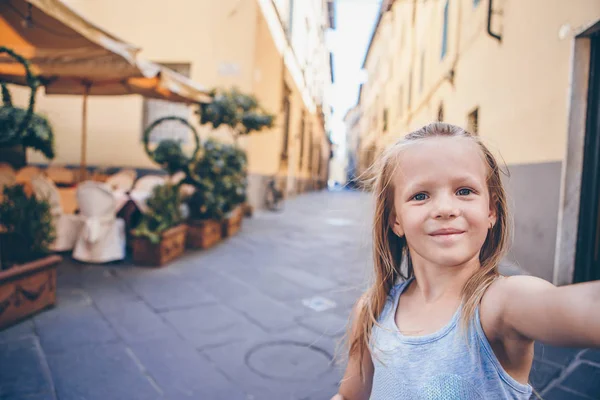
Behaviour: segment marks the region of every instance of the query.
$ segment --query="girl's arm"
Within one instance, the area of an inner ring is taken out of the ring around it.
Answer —
[[[538,341],[557,346],[576,347],[600,347],[600,281],[590,282],[556,287],[550,283],[539,278],[527,276],[513,276],[499,281],[495,298],[501,303],[499,316],[502,326],[516,332],[525,338]]]
[[[360,376],[360,366],[358,357],[349,357],[348,364],[345,373],[340,385],[339,392],[330,400],[366,400],[370,397],[372,385],[372,381],[374,369],[368,349],[363,356],[363,362],[364,380]],[[356,324],[359,311],[363,304],[362,297],[354,307],[352,314],[353,323],[351,333],[353,338],[358,329],[363,329]]]

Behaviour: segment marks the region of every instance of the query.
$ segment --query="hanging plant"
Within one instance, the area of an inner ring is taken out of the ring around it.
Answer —
[[[0,106],[0,147],[10,147],[20,145],[26,148],[31,148],[41,152],[47,158],[51,159],[55,157],[54,146],[54,134],[51,126],[48,120],[44,117],[34,112],[35,102],[35,96],[40,82],[32,72],[29,63],[26,59],[8,48],[0,46],[0,53],[6,53],[18,62],[23,65],[26,75],[26,83],[30,90],[30,94],[27,109],[13,106],[11,95],[5,82],[0,82],[2,97],[2,106]]]
[[[144,131],[143,142],[145,151],[150,158],[164,169],[171,175],[177,172],[182,171],[186,172],[193,160],[195,160],[200,150],[200,139],[196,129],[184,118],[176,116],[167,116],[156,120]],[[186,156],[181,141],[170,139],[161,140],[154,150],[150,150],[150,136],[153,130],[159,125],[168,121],[176,121],[185,125],[192,131],[192,135],[194,140],[195,148],[191,156]]]

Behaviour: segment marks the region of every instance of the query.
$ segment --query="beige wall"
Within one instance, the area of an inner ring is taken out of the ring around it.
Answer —
[[[280,174],[283,139],[282,125],[283,83],[285,78],[292,92],[292,114],[288,152],[294,160],[289,172],[296,179],[315,179],[316,167],[311,173],[308,160],[310,143],[320,146],[328,146],[323,118],[318,118],[314,102],[307,103],[309,91],[297,75],[290,74],[290,56],[284,64],[278,28],[268,18],[262,0],[172,0],[167,3],[157,0],[108,0],[102,1],[70,0],[69,4],[91,22],[142,49],[141,56],[159,63],[190,63],[190,78],[209,89],[214,87],[229,88],[235,86],[245,92],[254,94],[266,111],[276,115],[275,128],[241,138],[240,143],[248,152],[250,174],[265,176]],[[143,99],[138,96],[90,97],[88,105],[88,130],[87,163],[91,166],[121,166],[151,168],[157,167],[147,158],[141,144],[143,125]],[[39,92],[36,111],[49,116],[56,133],[56,164],[78,164],[80,160],[82,98],[78,96],[48,96]],[[197,118],[190,107],[190,120],[199,130],[202,137],[215,136],[225,141],[231,141],[231,135],[225,127],[216,131],[198,125]],[[307,118],[302,169],[299,164],[300,120],[303,110]],[[32,152],[28,159],[34,163],[45,163],[44,158]],[[16,101],[24,101],[24,91],[17,88]]]
[[[511,175],[506,184],[516,222],[515,237],[510,259],[537,276],[552,280],[556,238],[561,165],[566,151],[571,58],[574,32],[600,18],[600,3],[596,0],[579,0],[572,2],[557,0],[510,0],[494,1],[492,31],[502,36],[501,43],[486,32],[488,1],[480,1],[475,8],[472,0],[449,0],[447,54],[441,58],[443,18],[446,1],[395,1],[390,11],[383,14],[365,64],[370,79],[363,87],[361,106],[365,115],[361,122],[361,147],[359,154],[363,170],[370,159],[369,153],[376,153],[408,132],[437,119],[439,107],[443,105],[444,121],[468,127],[468,114],[478,107],[478,132],[484,141],[508,166]],[[387,107],[389,119],[387,133],[382,130],[383,112]]]
[[[541,0],[522,2],[511,0],[494,2],[496,11],[502,12],[494,15],[492,29],[503,36],[501,44],[486,33],[487,13],[487,2],[482,1],[474,8],[472,0],[449,1],[448,53],[440,60],[444,2],[417,2],[415,24],[412,23],[413,3],[396,0],[391,11],[385,14],[378,33],[375,37],[373,47],[387,47],[387,51],[378,57],[379,76],[386,77],[386,73],[381,71],[381,65],[393,65],[389,79],[368,80],[366,93],[384,93],[385,104],[374,105],[374,95],[363,97],[367,111],[380,115],[385,107],[390,109],[390,133],[377,135],[380,147],[393,141],[407,132],[436,119],[439,105],[443,103],[445,120],[463,126],[467,126],[467,116],[474,108],[479,107],[479,133],[492,148],[501,153],[508,164],[534,163],[561,160],[564,156],[571,44],[570,37],[559,39],[559,31],[564,24],[574,27],[588,24],[600,15],[600,2],[593,0],[578,0],[575,8],[571,2]],[[409,107],[408,95],[409,72],[412,68],[412,96]],[[455,73],[453,83],[445,77],[453,68]],[[398,101],[401,86],[404,99]],[[372,64],[369,58],[366,63],[367,71]],[[426,62],[421,70],[422,53]],[[389,38],[383,43],[386,33]]]

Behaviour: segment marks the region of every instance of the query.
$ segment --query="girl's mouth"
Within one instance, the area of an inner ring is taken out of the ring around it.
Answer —
[[[465,231],[457,229],[451,228],[443,228],[432,232],[428,235],[433,236],[450,236],[459,235],[465,232]]]

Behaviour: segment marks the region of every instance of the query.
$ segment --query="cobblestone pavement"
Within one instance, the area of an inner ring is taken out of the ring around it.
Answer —
[[[127,263],[97,266],[65,262],[59,268],[58,305],[0,333],[0,399],[118,400],[145,399],[328,399],[336,390],[343,368],[330,362],[344,330],[349,311],[365,284],[369,263],[369,201],[367,195],[350,192],[323,192],[304,195],[288,201],[283,213],[261,212],[246,220],[240,234],[207,251],[187,252],[184,257],[161,269],[134,267]],[[531,378],[535,387],[542,390],[543,399],[600,399],[600,351],[553,348],[539,345]]]

